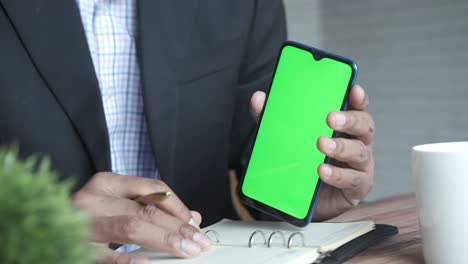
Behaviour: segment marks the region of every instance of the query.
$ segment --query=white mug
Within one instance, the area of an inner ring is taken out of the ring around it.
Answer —
[[[423,252],[426,263],[468,263],[468,142],[454,142],[423,145],[413,147],[412,156],[413,173],[416,183],[416,194],[420,227],[423,243]]]

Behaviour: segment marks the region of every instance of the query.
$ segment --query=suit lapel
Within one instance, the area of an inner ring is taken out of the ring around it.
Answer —
[[[173,174],[176,161],[175,156],[177,129],[178,96],[178,81],[173,69],[174,61],[184,56],[189,42],[195,16],[197,12],[198,1],[192,0],[173,0],[169,1],[149,0],[138,0],[139,36],[140,65],[142,74],[145,111],[153,147],[161,176],[170,186],[174,180]]]
[[[74,0],[0,0],[4,7],[33,62],[44,80],[66,113],[80,137],[92,160],[96,171],[110,170],[110,160],[109,143],[101,97],[91,58],[82,26],[80,16]],[[56,146],[65,149],[68,146]]]

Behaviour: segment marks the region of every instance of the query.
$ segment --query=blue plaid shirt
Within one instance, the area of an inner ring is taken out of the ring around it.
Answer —
[[[143,107],[142,90],[140,75],[140,70],[136,54],[135,36],[136,32],[136,0],[76,0],[80,13],[90,52],[99,84],[110,141],[112,172],[125,175],[159,178],[159,175],[149,138]],[[136,245],[125,245],[118,251],[130,251],[136,249]]]
[[[143,107],[142,90],[140,75],[140,70],[136,54],[135,36],[136,32],[136,0],[76,0],[79,8],[84,29],[95,70],[99,83],[110,142],[112,172],[120,174],[134,176],[139,176],[155,178],[159,177],[149,138]]]

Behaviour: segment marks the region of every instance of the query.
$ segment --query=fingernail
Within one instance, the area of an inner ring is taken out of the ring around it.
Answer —
[[[340,126],[340,127],[345,125],[346,119],[345,115],[344,115],[341,113],[336,113],[335,115],[334,122],[335,120],[335,125]]]
[[[332,152],[336,149],[336,142],[333,140],[329,138],[324,138],[327,150],[327,152],[331,153]]]
[[[191,218],[189,222],[189,224],[197,228],[197,229],[201,229],[200,228],[199,226],[193,218]]]
[[[193,236],[193,241],[197,243],[204,249],[206,249],[210,247],[211,243],[211,241],[204,235],[198,232],[195,232]]]
[[[332,175],[332,171],[330,167],[328,166],[322,166],[322,170],[321,168],[322,173],[322,177],[326,177],[327,178],[331,176]]]
[[[199,246],[195,243],[190,240],[184,239],[181,242],[181,250],[187,254],[187,255],[194,256],[200,254],[201,250]]]

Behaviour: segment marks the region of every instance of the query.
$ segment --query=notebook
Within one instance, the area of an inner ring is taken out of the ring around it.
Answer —
[[[234,221],[226,219],[201,230],[209,237],[212,242],[211,250],[193,259],[178,259],[168,254],[144,249],[137,250],[133,253],[148,257],[152,263],[174,264],[181,263],[191,264],[206,263],[221,263],[225,264],[238,263],[282,263],[301,264],[318,262],[336,249],[357,238],[371,231],[375,228],[374,222],[369,221],[342,223],[312,223],[302,229],[283,222],[249,221]]]

